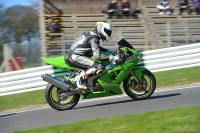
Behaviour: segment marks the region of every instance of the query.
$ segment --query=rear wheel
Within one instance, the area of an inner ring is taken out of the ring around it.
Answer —
[[[77,94],[65,95],[68,93],[63,90],[51,84],[48,84],[46,89],[45,92],[45,97],[48,104],[53,108],[60,111],[65,110],[71,109],[79,102],[80,96],[81,95]],[[70,93],[72,92],[67,92]]]
[[[142,73],[142,77],[141,84],[140,86],[133,76],[131,75],[130,75],[124,80],[123,85],[125,93],[130,97],[136,100],[141,100],[145,99],[149,97],[154,93],[156,86],[156,80],[153,74],[148,70],[144,70]]]

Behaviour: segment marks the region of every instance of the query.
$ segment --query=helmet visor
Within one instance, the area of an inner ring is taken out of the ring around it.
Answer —
[[[104,31],[110,38],[111,36],[112,31],[105,28],[104,27]]]

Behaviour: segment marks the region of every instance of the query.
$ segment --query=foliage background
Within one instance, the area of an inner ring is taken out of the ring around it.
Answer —
[[[32,2],[31,4],[30,2],[30,6],[19,5],[15,5],[7,8],[4,7],[3,3],[0,3],[0,64],[2,63],[3,59],[3,54],[2,56],[3,48],[3,44],[8,44],[9,47],[12,48],[14,57],[21,56],[23,57],[23,64],[28,64],[32,63],[40,65],[40,56],[39,27],[39,18],[38,16],[39,12],[38,3],[36,3]]]

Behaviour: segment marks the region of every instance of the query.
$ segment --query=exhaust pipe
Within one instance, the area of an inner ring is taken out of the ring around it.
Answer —
[[[53,85],[64,90],[65,91],[69,91],[80,94],[80,95],[84,95],[84,93],[83,92],[74,90],[72,85],[66,83],[62,81],[47,74],[44,74],[40,76],[43,78],[44,82],[45,81],[52,84]]]

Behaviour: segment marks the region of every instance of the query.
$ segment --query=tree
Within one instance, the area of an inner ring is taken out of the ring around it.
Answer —
[[[25,12],[24,17],[21,22],[24,27],[23,28],[22,35],[28,42],[28,54],[29,52],[28,56],[29,60],[31,57],[31,38],[34,38],[38,33],[38,23],[35,22],[38,22],[38,18],[37,11],[35,11],[35,9],[31,7],[24,7],[24,9],[23,9],[26,13]]]
[[[2,4],[0,4],[0,52],[2,52],[2,47],[5,42],[6,44],[6,38],[4,32],[3,18],[4,10],[5,10]]]
[[[24,48],[22,48],[22,44],[28,42],[28,52],[27,57],[30,58],[31,56],[31,40],[37,36],[38,37],[39,37],[38,33],[39,28],[38,27],[38,13],[37,8],[35,8],[31,6],[27,6],[15,5],[6,9],[3,15],[3,19],[4,18],[2,23],[4,27],[4,34],[5,32],[8,37],[9,35],[9,41],[10,43],[14,43],[15,48],[14,53],[17,56],[22,56],[23,53],[24,55]]]

